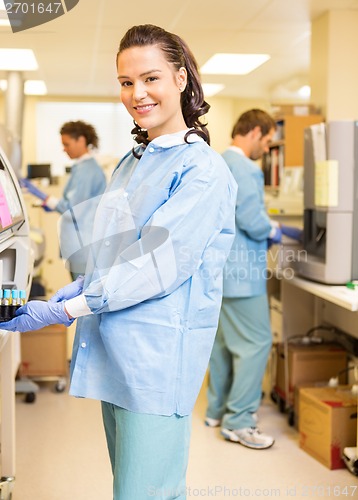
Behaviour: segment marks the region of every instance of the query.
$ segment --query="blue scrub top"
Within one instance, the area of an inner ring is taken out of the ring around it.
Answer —
[[[55,209],[62,214],[59,221],[59,236],[61,257],[65,260],[69,262],[71,272],[84,274],[88,257],[89,248],[91,241],[94,217],[101,196],[105,190],[106,186],[106,179],[102,169],[93,157],[89,157],[72,165],[70,177],[64,189],[63,196],[59,201]]]
[[[236,184],[224,160],[197,135],[189,135],[190,145],[183,140],[186,131],[156,138],[146,148],[138,147],[137,151],[143,155],[139,161],[130,153],[120,162],[100,203],[95,217],[92,250],[86,273],[84,296],[92,314],[78,318],[71,369],[71,395],[106,401],[135,412],[163,415],[187,415],[191,413],[206,371],[216,331],[222,296],[222,271],[233,241],[235,225]]]
[[[264,204],[264,179],[262,171],[257,164],[242,154],[239,148],[232,147],[227,150],[222,155],[226,162],[238,185],[235,222],[236,230],[235,239],[224,270],[224,296],[229,298],[258,296],[266,293],[267,259],[267,239],[271,231],[271,223]]]

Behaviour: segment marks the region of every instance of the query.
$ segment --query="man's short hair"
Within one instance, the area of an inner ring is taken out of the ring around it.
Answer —
[[[263,136],[267,135],[272,129],[276,130],[276,123],[272,117],[266,112],[260,109],[252,109],[247,111],[240,116],[234,126],[232,132],[232,139],[237,135],[245,136],[252,130],[259,125]]]

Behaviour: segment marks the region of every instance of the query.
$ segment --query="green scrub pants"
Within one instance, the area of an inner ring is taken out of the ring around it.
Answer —
[[[186,472],[188,461],[191,427],[191,416],[180,417],[175,415],[169,417],[165,416],[135,413],[102,401],[102,412],[113,475],[113,500],[186,500]]]
[[[272,343],[272,339],[267,294],[246,298],[223,298],[219,321],[219,325],[213,348],[209,365],[209,380],[207,417],[223,420],[220,426],[232,430],[257,426],[253,415],[258,409],[261,401],[262,389],[262,381]]]

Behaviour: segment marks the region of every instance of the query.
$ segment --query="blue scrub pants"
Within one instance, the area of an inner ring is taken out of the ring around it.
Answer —
[[[175,415],[169,417],[165,416],[134,413],[109,403],[102,402],[102,412],[114,480],[113,485],[113,500],[186,500],[186,472],[188,461],[191,427],[191,416],[180,417]]]
[[[258,409],[261,401],[262,387],[262,381],[272,343],[268,302],[266,294],[258,296],[246,298],[224,298],[220,314],[219,325],[210,360],[209,371],[208,403],[207,416],[216,419],[222,419],[222,427],[232,430],[256,426],[253,415]]]

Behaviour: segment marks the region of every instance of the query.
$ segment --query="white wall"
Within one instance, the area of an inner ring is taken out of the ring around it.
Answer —
[[[132,148],[133,140],[130,132],[133,127],[133,120],[121,103],[51,102],[39,102],[36,106],[36,161],[40,163],[51,163],[52,176],[62,176],[66,165],[72,164],[65,152],[64,154],[59,131],[64,122],[82,120],[94,126],[99,137],[98,155],[120,158]]]

